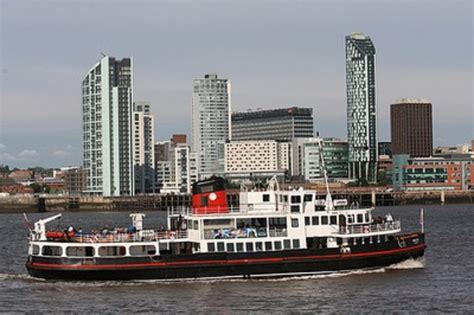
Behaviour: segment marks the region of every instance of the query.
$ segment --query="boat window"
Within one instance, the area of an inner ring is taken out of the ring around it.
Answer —
[[[199,221],[198,220],[194,220],[194,229],[197,230],[199,229]]]
[[[234,243],[227,243],[227,251],[230,252],[234,252]]]
[[[284,249],[291,249],[291,241],[288,239],[286,239],[283,241],[284,245]]]
[[[282,248],[282,246],[281,241],[275,241],[274,245],[275,250],[281,250]]]
[[[267,251],[271,251],[272,249],[272,242],[268,241],[266,242],[265,243],[265,250]]]
[[[39,255],[40,251],[40,247],[37,245],[33,245],[32,248],[32,252],[31,250],[32,255]]]
[[[301,196],[299,195],[292,195],[291,198],[291,202],[292,204],[296,204],[301,203]]]
[[[293,248],[297,249],[300,248],[300,240],[298,239],[293,239]]]
[[[310,217],[305,217],[305,225],[308,226],[310,225]]]
[[[187,220],[187,228],[189,229],[193,229],[193,221],[191,220]]]
[[[218,242],[217,245],[217,250],[218,252],[222,252],[225,251],[224,247],[224,243],[222,242]]]
[[[286,202],[288,202],[288,196],[286,195],[283,196],[283,201]]]
[[[348,223],[353,223],[354,221],[354,216],[355,215],[352,214],[348,215],[347,219]]]
[[[263,202],[269,202],[270,200],[270,195],[268,194],[263,194],[262,196]]]
[[[272,228],[278,227],[279,228],[286,228],[287,226],[287,224],[286,217],[279,217],[275,218],[269,218],[269,227]]]
[[[109,257],[116,256],[125,256],[126,250],[127,249],[123,246],[101,246],[103,247],[99,247],[99,256]]]
[[[307,202],[311,202],[313,197],[313,195],[311,194],[305,194],[304,197],[304,201]]]
[[[45,256],[61,256],[62,254],[62,248],[58,246],[43,246],[42,251],[42,255]]]
[[[263,251],[263,243],[261,242],[256,242],[255,245],[256,251]]]
[[[202,206],[207,206],[208,204],[208,200],[207,196],[201,196],[200,201],[201,201],[200,204]]]
[[[253,243],[246,243],[246,251],[248,252],[252,252],[253,250]]]
[[[300,206],[298,205],[292,205],[291,207],[291,211],[292,213],[299,212],[300,212]]]
[[[365,222],[369,222],[369,214],[367,213],[365,213]]]
[[[319,225],[319,216],[313,216],[312,219],[312,225]]]
[[[231,219],[207,219],[205,220],[204,221],[204,226],[220,226],[218,227],[225,226],[230,226],[231,224]]]
[[[358,223],[362,223],[363,221],[363,215],[361,214],[357,214],[357,221]]]
[[[136,245],[134,246],[130,246],[129,252],[130,250],[130,255],[135,256],[142,256],[155,255],[156,253],[156,247],[152,245],[146,245],[138,246],[140,245]]]
[[[244,250],[243,243],[237,243],[236,246],[237,252],[243,252]]]
[[[209,243],[208,242],[207,247],[208,252],[215,252],[215,244],[213,243]]]
[[[333,225],[337,224],[337,216],[331,216],[330,219],[330,224]]]
[[[321,216],[321,224],[324,225],[328,225],[328,216]]]
[[[72,246],[66,248],[66,255],[72,257],[93,257],[94,255],[94,248],[91,246]]]
[[[299,226],[299,222],[298,218],[292,218],[292,227],[294,228],[298,228]]]

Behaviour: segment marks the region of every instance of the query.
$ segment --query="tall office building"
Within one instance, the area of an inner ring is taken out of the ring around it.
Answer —
[[[377,118],[376,113],[376,80],[375,76],[376,64],[376,53],[374,45],[370,37],[360,33],[354,33],[346,37],[346,79],[347,113],[347,124],[349,151],[349,178],[354,179],[364,179],[370,182],[375,182],[377,177],[377,145],[376,122]]]
[[[84,168],[87,174],[86,194],[109,196],[133,195],[134,191],[132,122],[133,86],[133,66],[131,57],[118,60],[112,57],[105,56],[87,72],[82,82],[83,139],[83,148]]]
[[[433,148],[432,121],[432,105],[429,101],[421,99],[415,99],[406,98],[399,100],[392,104],[390,109],[391,127],[392,153],[395,155],[403,154],[407,154],[413,157],[427,157],[432,156]]]
[[[194,79],[194,84],[192,104],[192,151],[197,153],[199,164],[198,171],[200,180],[214,175],[224,175],[224,147],[225,143],[230,137],[231,86],[230,81],[226,79],[221,79],[215,74],[207,74],[201,79]]]
[[[291,108],[286,108],[233,113],[232,116],[232,141],[251,140],[273,140],[291,142],[295,138],[304,138],[313,137],[314,130],[313,115],[312,108],[289,107]]]
[[[154,158],[154,118],[150,111],[150,103],[144,102],[135,102],[133,108],[133,130],[134,164],[135,186],[135,193],[152,193],[154,189],[154,183],[155,173],[154,169],[155,165]]]

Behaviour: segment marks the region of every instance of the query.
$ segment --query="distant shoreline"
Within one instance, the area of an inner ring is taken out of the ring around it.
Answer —
[[[166,211],[171,208],[180,207],[190,207],[191,201],[191,196],[186,194],[182,195],[144,195],[128,197],[102,197],[80,196],[65,196],[49,195],[37,196],[29,195],[0,197],[0,213],[13,213],[70,212],[122,212],[145,211]],[[357,203],[360,207],[383,206],[426,205],[474,204],[474,191],[452,191],[442,192],[438,191],[420,192],[398,192],[374,191],[332,191],[333,199],[346,199],[351,203]],[[228,196],[230,204],[236,207],[239,203],[237,192],[230,192]]]

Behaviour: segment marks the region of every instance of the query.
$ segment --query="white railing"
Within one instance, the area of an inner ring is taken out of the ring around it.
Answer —
[[[375,224],[355,225],[344,226],[340,226],[337,230],[332,233],[335,234],[341,234],[345,235],[358,234],[366,234],[382,232],[396,232],[401,230],[401,224],[400,220],[394,220],[396,221]]]
[[[102,234],[100,233],[75,235],[72,237],[61,239],[47,239],[50,241],[75,242],[82,243],[112,243],[135,242],[149,242],[163,240],[185,239],[188,238],[188,231],[163,231],[145,230],[140,232],[132,233],[116,233]]]
[[[230,213],[235,214],[245,214],[256,210],[243,208],[233,206],[225,207],[217,206],[213,207],[209,207],[202,207],[196,208],[188,207],[184,207],[168,208],[168,215],[187,215],[185,216],[192,215],[225,215]]]

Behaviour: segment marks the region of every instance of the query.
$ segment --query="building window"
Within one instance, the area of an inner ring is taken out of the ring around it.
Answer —
[[[311,194],[305,194],[304,197],[304,201],[307,202],[311,202],[312,200],[313,195]]]

